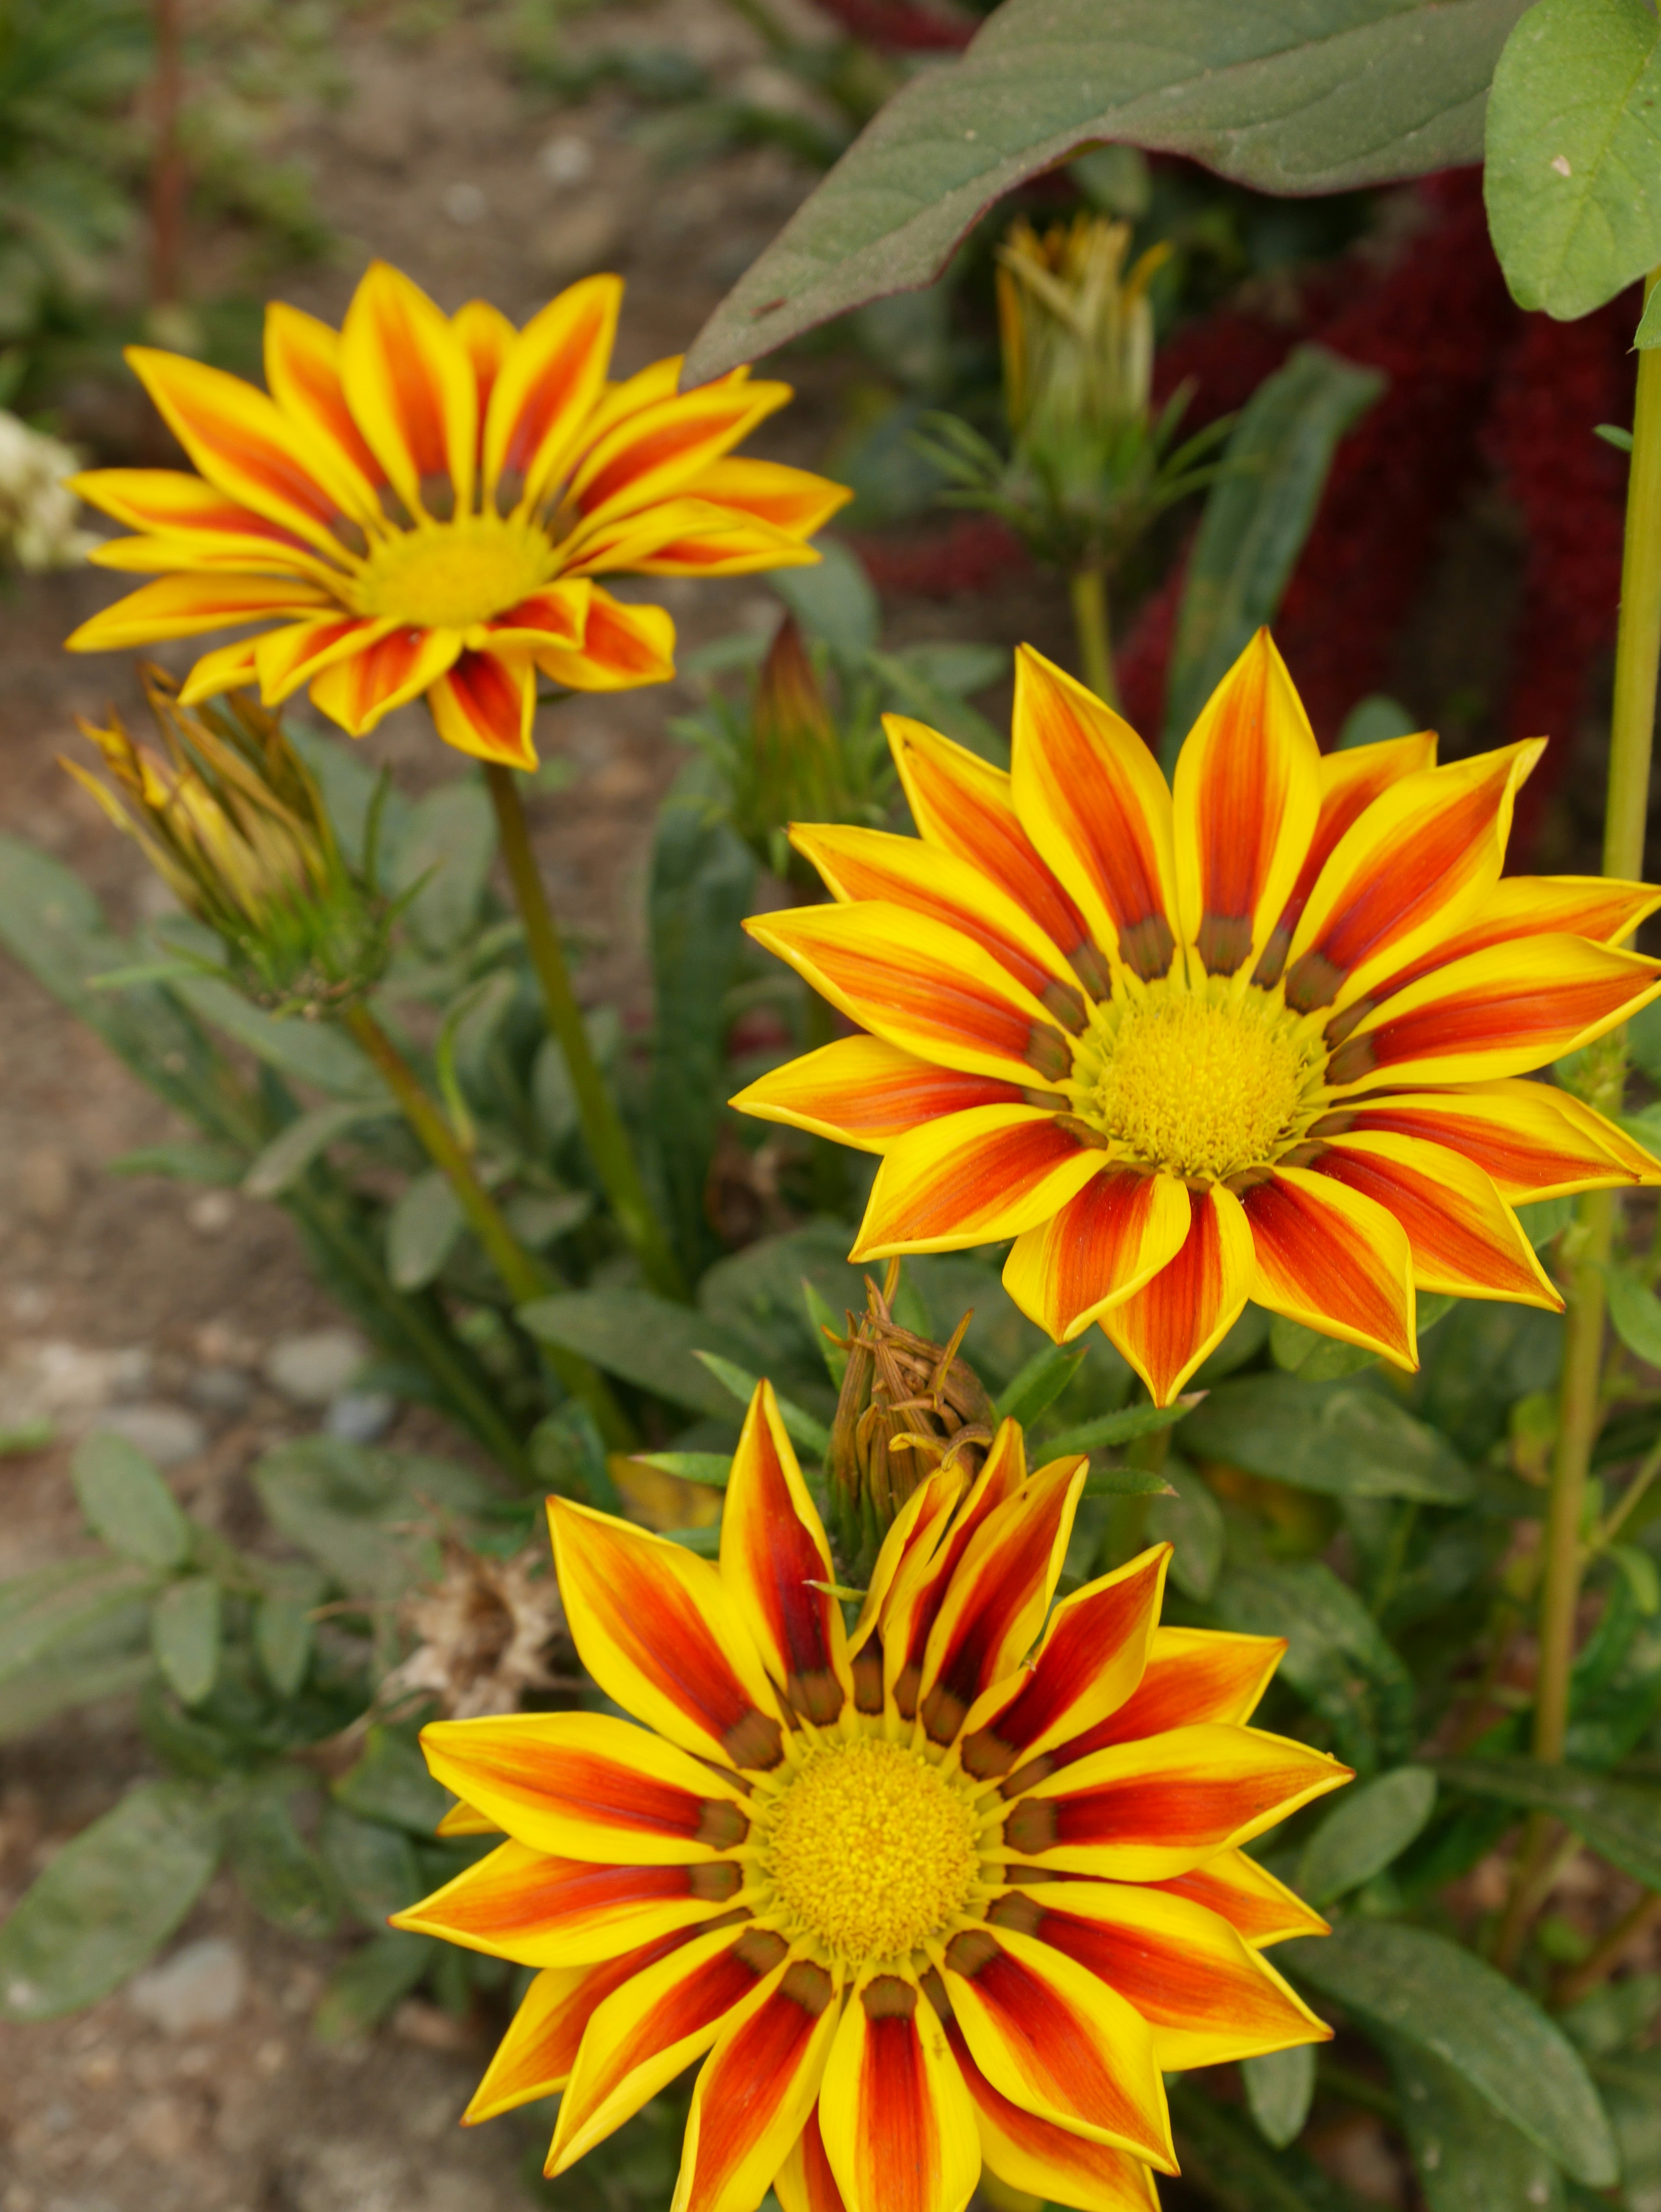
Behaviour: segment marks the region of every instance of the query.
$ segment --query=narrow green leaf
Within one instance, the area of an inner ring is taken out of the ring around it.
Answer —
[[[829,1455],[830,1432],[818,1419],[781,1394],[776,1394],[780,1419],[792,1442],[821,1461]],[[694,1354],[738,1403],[747,1407],[760,1380],[745,1369],[711,1352],[701,1351]]]
[[[1292,2143],[1301,2132],[1313,2099],[1316,2082],[1316,2051],[1311,2044],[1246,2058],[1240,2066],[1249,2107],[1261,2135],[1278,2149]]]
[[[313,1939],[328,1935],[336,1919],[334,1901],[325,1870],[298,1831],[291,1801],[306,1779],[289,1769],[252,1793],[233,1813],[228,1822],[229,1861],[245,1897],[261,1916],[291,1934]]]
[[[1648,350],[1661,345],[1661,287],[1651,291],[1635,333],[1634,345],[1637,349]],[[1629,454],[1633,448],[1632,433],[1615,426],[1599,425],[1597,433]]]
[[[642,1291],[607,1289],[557,1295],[531,1302],[519,1310],[519,1319],[533,1338],[563,1345],[638,1388],[698,1412],[724,1417],[731,1413],[730,1394],[697,1356],[706,1348],[738,1364],[754,1359],[754,1348],[712,1317]]]
[[[385,1091],[374,1067],[342,1030],[291,1018],[280,1020],[245,1000],[226,983],[205,977],[178,983],[173,988],[193,1012],[282,1074],[338,1098],[385,1106]]]
[[[451,1184],[440,1170],[432,1167],[414,1177],[392,1206],[386,1224],[386,1253],[388,1274],[396,1287],[406,1292],[423,1288],[438,1276],[465,1225],[463,1212]]]
[[[834,1314],[828,1303],[808,1278],[802,1277],[802,1292],[810,1322],[822,1351],[832,1387],[840,1391],[848,1363],[849,1353],[841,1340],[847,1325]]]
[[[276,1199],[289,1189],[332,1143],[363,1121],[391,1109],[368,1109],[359,1105],[337,1103],[315,1109],[297,1117],[266,1145],[246,1171],[241,1187],[249,1195],[265,1200]]]
[[[335,1801],[360,1817],[395,1826],[423,1838],[431,1837],[447,1807],[447,1792],[431,1778],[421,1753],[409,1737],[391,1728],[377,1725],[368,1729],[363,1756],[332,1786]]]
[[[1225,1527],[1221,1509],[1208,1486],[1192,1468],[1172,1454],[1162,1470],[1170,1494],[1156,1498],[1147,1510],[1147,1532],[1150,1540],[1171,1542],[1174,1551],[1170,1571],[1179,1589],[1201,1602],[1212,1596],[1224,1554]]]
[[[113,1551],[157,1570],[176,1568],[185,1561],[191,1549],[190,1525],[158,1471],[131,1443],[113,1434],[100,1432],[88,1437],[77,1449],[71,1463],[71,1476],[82,1509],[91,1528]]]
[[[1183,1447],[1192,1456],[1220,1459],[1298,1487],[1338,1496],[1403,1498],[1445,1505],[1469,1502],[1475,1487],[1470,1471],[1442,1435],[1376,1389],[1354,1382],[1309,1382],[1300,1376],[1264,1374],[1222,1382],[1189,1419]]]
[[[1144,1405],[1100,1415],[1043,1441],[1043,1453],[1051,1460],[1071,1454],[1116,1448],[1173,1425],[1189,1417],[1203,1398],[1204,1393],[1189,1393],[1164,1409]]]
[[[353,1914],[368,1928],[383,1928],[388,1917],[418,1900],[424,1887],[411,1839],[399,1829],[373,1820],[361,1819],[336,1803],[326,1806],[317,1833],[320,1858],[338,1893]]]
[[[1044,1346],[1023,1365],[996,1401],[995,1411],[999,1419],[1011,1419],[1025,1427],[1031,1425],[1065,1390],[1084,1360],[1086,1348],[1050,1345]]]
[[[134,1149],[106,1164],[105,1172],[123,1176],[157,1176],[215,1187],[230,1188],[240,1183],[248,1166],[247,1156],[232,1146],[188,1139]]]
[[[424,878],[426,882],[405,909],[407,922],[423,947],[440,956],[458,947],[477,924],[496,842],[496,813],[482,785],[472,777],[443,783],[413,803],[397,841],[395,857],[387,872],[388,888],[399,896]]]
[[[1613,1779],[1571,1767],[1545,1765],[1523,1758],[1444,1759],[1434,1762],[1436,1774],[1451,1787],[1522,1808],[1550,1813],[1574,1830],[1592,1850],[1648,1887],[1661,1890],[1661,1790],[1638,1783]]]
[[[1184,2181],[1197,2187],[1220,2212],[1367,2212],[1365,2205],[1294,2144],[1279,2151],[1265,2142],[1242,2113],[1214,2100],[1184,2080],[1171,2083],[1168,2098]]]
[[[1648,1365],[1661,1366],[1661,1298],[1628,1267],[1612,1265],[1604,1270],[1611,1323],[1627,1347]]]
[[[321,1576],[304,1568],[283,1570],[281,1583],[268,1590],[256,1601],[253,1621],[254,1647],[263,1673],[281,1697],[293,1697],[306,1677],[313,1641],[313,1613],[321,1599],[325,1585]]]
[[[1082,1498],[1140,1497],[1159,1499],[1170,1494],[1171,1486],[1164,1474],[1129,1467],[1112,1466],[1092,1469],[1087,1475],[1081,1494]]]
[[[356,1949],[332,1975],[313,2017],[313,2032],[325,2045],[338,2045],[365,2037],[423,1978],[442,1955],[443,1947],[438,1940],[400,1930],[385,1930]]]
[[[100,1558],[51,1563],[0,1584],[0,1682],[35,1667],[106,1629],[118,1632],[147,1619],[147,1601],[157,1585],[157,1576],[127,1560]]]
[[[1345,1790],[1306,1844],[1298,1871],[1296,1887],[1317,1908],[1358,1887],[1389,1866],[1423,1830],[1435,1805],[1436,1776],[1427,1767],[1409,1764]]]
[[[732,1455],[722,1453],[666,1451],[660,1453],[634,1455],[635,1461],[683,1480],[714,1487],[726,1487],[730,1479]]]
[[[782,599],[808,637],[818,640],[852,665],[876,648],[880,635],[881,617],[879,599],[863,565],[852,549],[828,538],[815,545],[821,559],[812,566],[793,567],[768,573],[764,579]]]
[[[1500,2113],[1454,2069],[1421,2045],[1374,2029],[1400,2094],[1402,2122],[1428,2212],[1494,2212],[1500,2205],[1518,2212],[1563,2212],[1563,2179],[1548,2156]]]
[[[199,1705],[210,1694],[218,1675],[221,1650],[221,1595],[218,1583],[207,1575],[192,1575],[170,1584],[155,1601],[151,1615],[152,1650],[163,1677],[186,1706]]]

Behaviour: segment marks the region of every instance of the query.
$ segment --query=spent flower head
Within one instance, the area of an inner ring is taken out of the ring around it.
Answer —
[[[79,501],[67,481],[78,466],[78,456],[60,441],[35,430],[9,412],[0,409],[0,564],[10,563],[26,572],[37,573],[77,565],[99,542],[78,526]]]

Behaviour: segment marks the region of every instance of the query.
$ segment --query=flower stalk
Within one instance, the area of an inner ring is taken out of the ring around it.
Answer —
[[[1070,596],[1080,653],[1080,665],[1084,682],[1107,705],[1116,712],[1119,705],[1112,659],[1110,630],[1104,571],[1099,565],[1087,565],[1074,570],[1070,580]]]

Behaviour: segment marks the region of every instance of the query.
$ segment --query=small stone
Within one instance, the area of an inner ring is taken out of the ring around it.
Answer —
[[[235,1945],[223,1938],[204,1938],[185,1945],[163,1964],[139,1974],[126,1986],[126,2001],[131,2008],[169,2035],[180,2037],[227,2024],[241,2008],[247,1991],[247,1974],[242,1954]]]
[[[379,1392],[348,1392],[332,1401],[322,1424],[326,1432],[354,1443],[367,1445],[378,1441],[390,1425],[397,1412],[397,1401],[390,1395]]]
[[[186,1209],[186,1221],[198,1234],[216,1237],[224,1233],[232,1224],[236,1211],[234,1198],[228,1191],[215,1188],[203,1192],[192,1199]]]
[[[99,1430],[119,1436],[161,1468],[173,1466],[192,1458],[205,1448],[209,1435],[200,1418],[183,1407],[155,1402],[112,1407],[99,1417]]]
[[[441,206],[447,216],[458,225],[472,226],[484,222],[490,212],[489,197],[478,184],[459,180],[446,187],[441,196]]]
[[[540,227],[532,244],[532,252],[540,271],[550,283],[564,283],[599,270],[615,252],[625,233],[623,212],[611,198],[597,194],[574,200],[554,218]]]
[[[253,1388],[246,1370],[231,1365],[210,1365],[199,1368],[190,1376],[185,1387],[192,1402],[207,1412],[229,1415],[240,1414],[247,1407]]]
[[[24,1153],[17,1163],[16,1188],[25,1215],[46,1226],[58,1223],[67,1215],[74,1201],[75,1167],[68,1153],[52,1147],[35,1147]]]
[[[555,135],[545,143],[537,156],[537,165],[542,175],[552,185],[566,186],[584,183],[593,172],[594,153],[587,140],[575,133],[564,132]]]
[[[259,1343],[226,1322],[216,1321],[204,1323],[195,1334],[196,1353],[204,1364],[252,1368],[259,1365],[262,1352]]]
[[[36,1346],[30,1364],[33,1370],[32,1380],[44,1411],[63,1414],[94,1412],[117,1397],[131,1397],[149,1382],[152,1362],[148,1352],[139,1347],[111,1351],[97,1350],[60,1340],[52,1340]]]
[[[326,1406],[346,1393],[368,1351],[362,1339],[348,1328],[333,1328],[285,1337],[271,1346],[264,1363],[264,1373],[273,1387],[284,1395],[304,1405]]]

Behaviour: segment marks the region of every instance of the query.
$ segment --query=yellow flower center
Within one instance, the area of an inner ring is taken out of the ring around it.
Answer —
[[[1066,1087],[1081,1119],[1128,1148],[1137,1158],[1182,1177],[1215,1182],[1273,1161],[1294,1137],[1315,1060],[1297,1019],[1260,991],[1215,1000],[1180,988],[1092,1010],[1092,1023],[1075,1051],[1073,1080]]]
[[[484,514],[400,533],[375,545],[356,585],[360,611],[371,617],[393,618],[417,629],[463,629],[513,607],[545,580],[551,568],[549,543],[544,535]]]
[[[815,1745],[765,1820],[760,1869],[783,1908],[831,1954],[852,1961],[900,1959],[942,1929],[964,1903],[977,1871],[977,1823],[970,1799],[922,1757],[901,1745],[870,1737]]]

